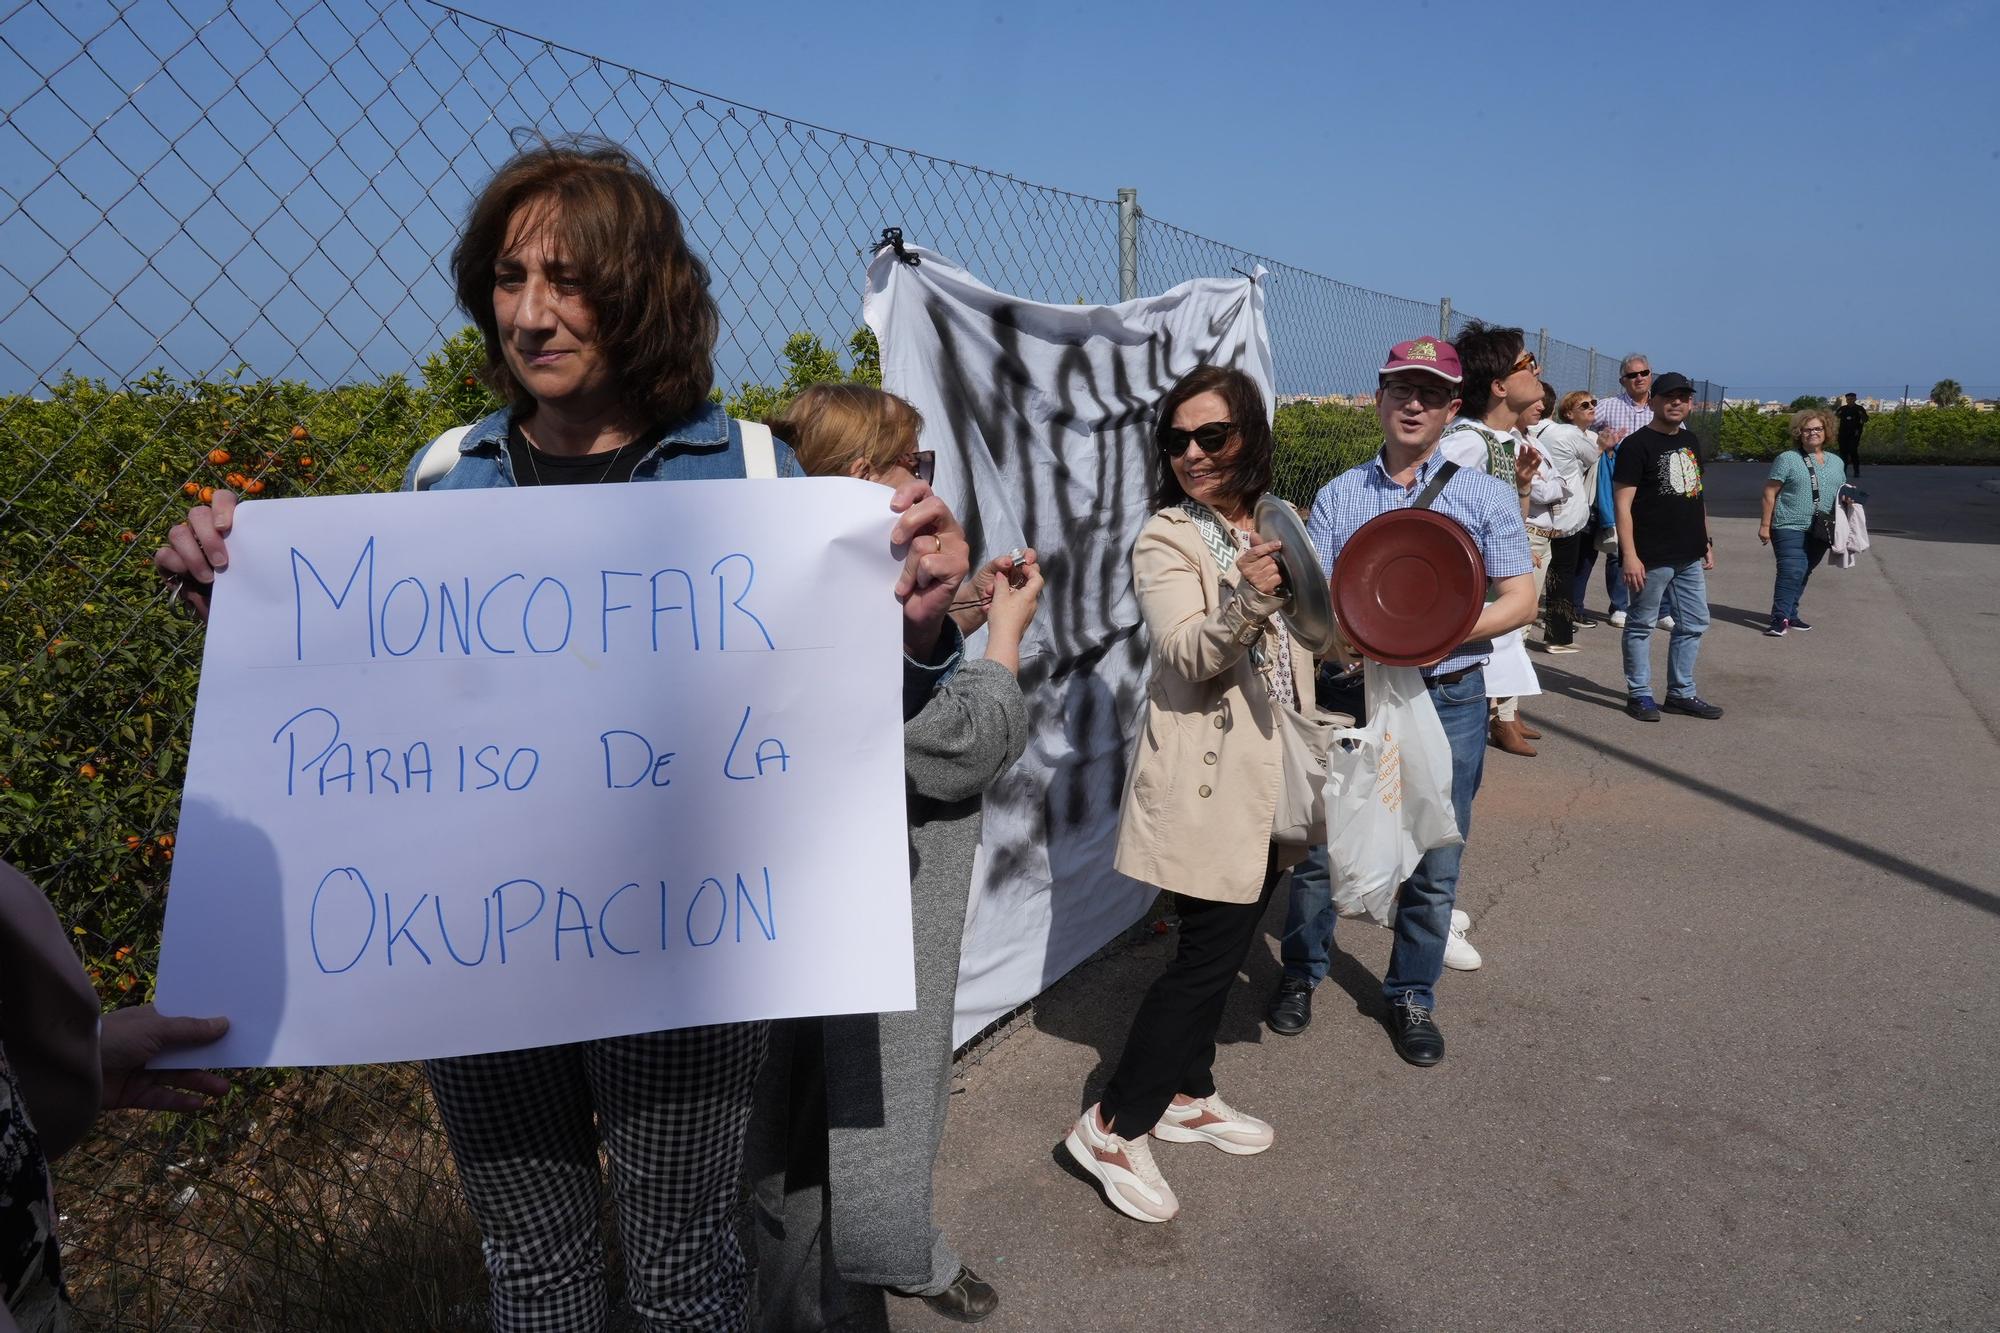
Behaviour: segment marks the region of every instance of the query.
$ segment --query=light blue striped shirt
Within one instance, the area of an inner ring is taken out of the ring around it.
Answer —
[[[1329,481],[1316,496],[1306,529],[1329,579],[1342,548],[1360,526],[1382,513],[1411,506],[1444,459],[1435,448],[1418,466],[1412,484],[1407,488],[1392,480],[1379,452],[1370,463],[1353,467]],[[1529,573],[1533,567],[1517,492],[1488,474],[1462,467],[1444,486],[1429,508],[1458,522],[1470,534],[1479,549],[1490,580]],[[1432,676],[1484,664],[1491,655],[1491,640],[1469,640],[1425,672]]]

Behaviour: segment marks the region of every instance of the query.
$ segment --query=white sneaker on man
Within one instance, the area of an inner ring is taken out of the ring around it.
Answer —
[[[1157,1168],[1144,1135],[1134,1139],[1125,1139],[1107,1130],[1100,1121],[1099,1107],[1095,1104],[1084,1111],[1063,1144],[1077,1164],[1100,1184],[1107,1200],[1115,1209],[1141,1222],[1155,1223],[1170,1221],[1179,1212],[1177,1199]]]
[[[1611,613],[1610,622],[1613,627],[1624,627],[1627,621],[1627,613],[1622,610],[1615,610]]]
[[[1468,971],[1478,970],[1484,961],[1476,948],[1466,939],[1465,930],[1455,919],[1448,935],[1443,960],[1444,966],[1453,970]]]
[[[1454,908],[1452,912],[1450,929],[1454,932],[1468,932],[1472,923],[1468,913],[1461,909]]]
[[[1663,614],[1658,616],[1655,623],[1657,628],[1666,631],[1672,631],[1675,627],[1675,620],[1671,615]]]
[[[1207,1097],[1182,1099],[1178,1094],[1152,1131],[1153,1137],[1166,1141],[1208,1143],[1231,1155],[1254,1155],[1268,1149],[1274,1140],[1274,1131],[1268,1123],[1234,1110],[1216,1093]]]

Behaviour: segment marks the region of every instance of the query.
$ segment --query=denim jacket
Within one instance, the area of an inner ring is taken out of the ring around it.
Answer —
[[[740,427],[720,404],[708,403],[696,414],[669,428],[660,442],[636,465],[634,481],[672,481],[743,478],[745,474]],[[460,457],[452,469],[433,484],[432,489],[450,490],[517,486],[505,444],[512,414],[505,408],[477,422],[459,445]],[[773,440],[779,478],[806,475],[792,450],[782,440]],[[420,450],[407,467],[401,489],[414,490],[415,471],[424,451]]]
[[[740,426],[720,404],[708,403],[696,414],[670,427],[662,438],[635,467],[633,481],[682,481],[744,478],[746,472]],[[477,422],[460,443],[458,462],[429,488],[436,490],[479,489],[517,486],[506,444],[511,418],[510,409],[502,409]],[[908,721],[954,672],[962,659],[963,637],[949,616],[929,662],[919,662],[904,654],[904,721]],[[806,475],[793,450],[783,441],[773,438],[777,477],[802,477]],[[407,466],[401,490],[413,491],[417,469],[425,451],[420,448]]]

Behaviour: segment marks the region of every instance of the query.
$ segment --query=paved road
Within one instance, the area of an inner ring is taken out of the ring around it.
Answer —
[[[964,1254],[1002,1288],[1001,1330],[1994,1328],[2000,1311],[2000,758],[2000,537],[2000,472],[1870,469],[1876,548],[1855,570],[1817,573],[1804,606],[1816,630],[1773,641],[1756,632],[1769,607],[1772,558],[1754,539],[1759,468],[1719,464],[1710,480],[1720,557],[1699,686],[1729,717],[1642,725],[1625,718],[1614,630],[1584,631],[1582,654],[1539,661],[1548,692],[1525,707],[1546,735],[1537,760],[1490,754],[1461,895],[1488,966],[1440,987],[1448,1060],[1427,1072],[1400,1063],[1376,1019],[1388,934],[1345,922],[1338,965],[1305,1035],[1277,1039],[1258,1022],[1277,973],[1275,912],[1227,1014],[1217,1074],[1227,1095],[1276,1124],[1277,1146],[1255,1159],[1166,1144],[1158,1152],[1184,1213],[1166,1227],[1129,1223],[1056,1165],[1051,1149],[1101,1082],[1169,939],[1084,968],[1042,999],[1033,1022],[965,1075],[940,1168],[940,1211]],[[899,1301],[899,1330],[945,1326]]]

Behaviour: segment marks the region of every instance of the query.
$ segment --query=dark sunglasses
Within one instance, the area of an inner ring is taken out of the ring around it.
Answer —
[[[1598,404],[1595,399],[1588,400],[1576,405],[1572,410],[1576,410],[1584,408],[1594,409]]]
[[[1649,377],[1652,373],[1649,369],[1636,372],[1629,372],[1621,374],[1621,380],[1630,380]]]
[[[1192,443],[1199,446],[1204,453],[1213,458],[1226,447],[1236,428],[1232,422],[1211,422],[1190,430],[1164,426],[1159,432],[1158,442],[1162,450],[1171,457],[1180,458]]]
[[[934,450],[921,450],[904,454],[896,461],[908,471],[921,481],[928,485],[934,481],[936,454]]]

